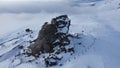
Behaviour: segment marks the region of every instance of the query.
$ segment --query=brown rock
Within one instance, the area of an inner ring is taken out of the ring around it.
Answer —
[[[31,51],[27,54],[31,55],[36,56],[40,55],[40,53],[44,53],[45,52],[49,53],[53,52],[53,48],[57,45],[59,44],[55,44],[54,46],[54,42],[58,39],[61,41],[58,42],[56,42],[60,44],[60,46],[63,45],[68,45],[70,42],[68,38],[67,37],[66,33],[61,34],[63,33],[58,33],[58,31],[59,27],[57,26],[62,25],[63,25],[62,28],[65,27],[67,27],[69,31],[70,21],[66,22],[65,20],[66,20],[67,17],[68,19],[67,15],[62,15],[58,17],[52,19],[51,24],[48,24],[48,22],[44,22],[46,23],[44,24],[39,32],[37,39],[35,39],[33,44],[32,44],[27,48]],[[68,42],[69,43],[64,43],[64,42]]]

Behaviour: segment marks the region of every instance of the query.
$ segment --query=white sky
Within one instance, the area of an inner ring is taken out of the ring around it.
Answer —
[[[66,0],[0,0],[0,6],[3,5],[16,4],[22,3],[26,3],[27,1],[27,3],[32,2],[57,2],[68,1]]]
[[[43,2],[54,1],[65,1],[63,0],[0,0],[1,1],[5,2],[10,1],[17,1],[15,2],[20,1],[39,1]]]
[[[67,10],[68,9],[70,9],[70,5],[69,7],[70,3],[69,5],[68,0],[0,0],[0,13],[40,13],[41,11],[50,12],[63,12]]]

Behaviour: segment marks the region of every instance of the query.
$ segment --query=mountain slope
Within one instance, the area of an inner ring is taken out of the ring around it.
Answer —
[[[80,39],[71,39],[71,40],[73,43],[72,44],[76,45],[75,54],[73,54],[72,57],[69,53],[67,54],[60,54],[65,57],[64,58],[64,59],[59,62],[65,64],[62,66],[56,66],[51,68],[73,68],[77,67],[82,68],[119,68],[120,66],[120,62],[119,58],[120,56],[119,51],[120,47],[119,38],[120,37],[119,24],[120,18],[119,20],[120,14],[119,16],[120,10],[119,8],[120,6],[119,4],[120,2],[119,0],[108,0],[104,1],[98,2],[93,6],[89,5],[90,4],[89,3],[82,4],[82,6],[78,6],[76,7],[81,9],[79,10],[77,11],[82,12],[76,15],[72,14],[70,16],[72,23],[70,24],[72,24],[70,28],[70,33],[74,34],[75,33],[80,33]],[[0,66],[4,68],[14,68],[12,67],[18,68],[27,67],[32,68],[36,68],[41,67],[45,68],[45,66],[43,62],[42,61],[44,59],[37,59],[41,61],[37,61],[36,61],[32,63],[21,63],[19,59],[16,59],[14,63],[10,63],[12,62],[10,61],[14,59],[13,54],[12,58],[8,57],[7,58],[7,60],[5,60],[6,58],[0,58],[1,62],[0,61]],[[38,30],[34,30],[34,38],[30,38],[30,37],[28,34],[27,37],[23,37],[22,39],[27,40],[29,40],[28,37],[33,40],[37,34],[37,33],[39,29]],[[6,49],[6,48],[10,49],[7,47],[1,47],[0,53],[2,56],[2,54],[10,52],[11,49],[5,52],[2,51],[4,51],[3,48]],[[8,34],[8,36],[6,36],[2,37],[1,42],[5,41],[9,41]],[[11,44],[11,42],[9,43],[10,42],[4,44],[7,45]],[[81,44],[80,46],[76,43],[80,42]],[[31,29],[35,27],[33,25]],[[39,62],[39,64],[36,64],[36,62]],[[27,33],[23,33],[22,33],[23,35]],[[22,31],[24,32],[24,30],[19,30]],[[15,34],[17,33],[13,33],[13,35]],[[10,46],[14,48],[14,47],[10,45]],[[10,36],[10,37],[15,38],[11,36]],[[18,38],[20,39],[22,37]],[[20,40],[19,44],[21,42]],[[87,5],[85,4],[89,4]],[[52,16],[51,14],[50,16]],[[7,37],[8,39],[6,39]],[[15,42],[14,40],[13,42]],[[83,31],[85,32],[82,32]]]

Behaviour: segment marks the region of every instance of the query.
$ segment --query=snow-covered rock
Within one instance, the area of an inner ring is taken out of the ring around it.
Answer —
[[[120,66],[120,62],[119,58],[120,56],[119,52],[120,48],[119,38],[120,36],[119,23],[120,17],[119,12],[120,14],[119,5],[120,1],[118,0],[106,0],[104,1],[98,2],[94,2],[94,5],[91,6],[91,3],[81,3],[83,4],[77,3],[77,6],[73,6],[70,8],[78,13],[72,14],[70,14],[70,19],[72,20],[72,24],[70,29],[70,33],[74,34],[75,33],[80,33],[79,35],[77,34],[77,35],[75,34],[74,36],[78,36],[80,37],[76,39],[70,38],[71,42],[72,41],[70,45],[73,47],[75,47],[75,53],[71,55],[71,53],[66,53],[62,52],[60,55],[60,57],[57,55],[60,58],[62,58],[58,65],[51,68],[60,68],[61,65],[61,68],[73,68],[77,67],[86,68],[119,68]],[[15,60],[14,54],[12,54],[14,51],[18,52],[18,50],[12,51],[12,46],[8,44],[14,43],[16,41],[14,40],[13,41],[5,43],[0,46],[0,54],[3,55],[3,54],[7,57],[0,57],[1,62],[0,63],[0,67],[4,68],[8,68],[12,67],[17,68],[26,67],[24,68],[31,66],[29,67],[36,68],[45,68],[44,60],[44,56],[46,59],[48,55],[49,57],[49,54],[42,54],[36,61],[34,57],[28,57],[22,56],[18,58],[21,59],[22,64],[15,66],[13,66],[17,64],[11,63],[12,60]],[[0,43],[8,41],[16,36],[20,36],[21,35],[17,35],[16,31],[6,36],[7,35],[5,35],[0,38]],[[35,39],[39,30],[37,29],[36,31],[31,34],[35,38],[30,38],[29,35],[24,36],[26,37],[21,38],[25,40],[31,40]],[[43,13],[41,17],[42,21],[47,16],[48,17],[47,20],[50,20],[52,16],[56,16],[59,14],[52,14],[46,13],[44,16]],[[23,30],[21,29],[18,30],[21,31],[20,34],[25,34]],[[34,26],[32,26],[31,29],[34,29],[35,27],[39,27],[36,25]],[[28,41],[27,43],[25,43],[23,44],[29,45]],[[20,39],[15,40],[18,41],[22,40]],[[9,55],[8,54],[9,52],[13,52],[11,53]],[[10,49],[7,47],[10,46]],[[69,48],[67,45],[66,48]],[[34,24],[36,22],[35,20]],[[20,43],[18,42],[17,42],[18,44]],[[38,16],[40,15],[39,13]],[[42,23],[37,23],[40,24]],[[37,15],[36,13],[35,15]],[[45,19],[44,21],[46,21]],[[17,46],[16,44],[15,46]],[[77,10],[74,10],[75,9]],[[34,34],[36,35],[33,35]],[[56,48],[57,50],[57,47]],[[59,51],[59,48],[58,49]],[[29,60],[30,59],[32,60]],[[31,62],[32,61],[34,62]]]

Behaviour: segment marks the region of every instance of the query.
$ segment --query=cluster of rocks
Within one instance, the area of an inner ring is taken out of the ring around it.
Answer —
[[[28,47],[28,51],[26,52],[28,56],[31,56],[38,57],[42,54],[44,53],[48,53],[50,54],[48,57],[44,58],[45,60],[44,59],[46,66],[52,66],[57,64],[57,61],[62,59],[62,58],[57,56],[57,54],[60,54],[62,52],[66,52],[64,53],[69,52],[74,52],[74,48],[73,47],[66,49],[65,46],[70,44],[69,36],[70,37],[71,37],[69,33],[68,34],[70,25],[71,22],[67,15],[62,15],[60,16],[59,16],[55,18],[52,19],[50,24],[47,22],[46,21],[39,32],[37,39],[35,39],[33,43]],[[28,31],[30,30],[25,30]]]

